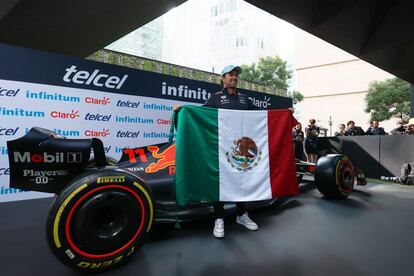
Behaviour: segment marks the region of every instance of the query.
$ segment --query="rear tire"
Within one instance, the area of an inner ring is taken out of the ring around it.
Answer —
[[[117,166],[118,162],[118,160],[112,157],[108,156],[106,156],[106,161],[108,166]],[[94,168],[96,166],[95,161],[95,159],[90,159],[87,164],[86,167],[89,168]]]
[[[154,202],[151,190],[143,181],[124,169],[114,168],[93,171],[76,179],[59,194],[51,206],[46,226],[48,244],[55,256],[62,262],[70,267],[86,271],[102,271],[116,266],[127,260],[130,256],[142,246],[145,238],[150,231],[154,220]]]
[[[315,183],[317,188],[322,194],[328,198],[335,199],[342,199],[346,198],[353,192],[353,188],[354,184],[355,174],[353,166],[351,162],[346,156],[339,154],[332,154],[319,158],[316,165],[315,172]]]

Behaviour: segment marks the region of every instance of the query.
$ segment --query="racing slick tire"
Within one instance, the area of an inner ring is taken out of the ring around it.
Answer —
[[[145,238],[150,231],[154,220],[154,202],[151,190],[143,181],[125,169],[117,168],[107,168],[98,170],[91,170],[71,182],[55,199],[50,209],[46,225],[46,233],[49,246],[56,257],[62,262],[70,267],[85,271],[94,272],[105,270],[117,266],[125,261],[143,245]]]
[[[353,191],[355,174],[353,166],[350,160],[346,156],[339,154],[333,154],[319,158],[316,165],[315,170],[315,183],[317,188],[322,194],[328,198],[335,199],[343,199],[348,197]]]

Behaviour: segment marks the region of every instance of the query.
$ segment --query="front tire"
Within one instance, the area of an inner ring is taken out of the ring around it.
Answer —
[[[143,245],[146,234],[150,232],[154,219],[153,197],[150,188],[140,179],[123,169],[115,168],[98,170],[75,180],[56,198],[50,209],[46,227],[49,246],[56,257],[66,265],[85,271],[100,271],[116,266],[125,261]]]
[[[339,154],[332,154],[319,158],[316,165],[315,170],[315,183],[317,188],[322,194],[328,198],[335,199],[343,199],[348,197],[353,191],[354,184],[355,174],[353,166],[351,162],[346,156]]]

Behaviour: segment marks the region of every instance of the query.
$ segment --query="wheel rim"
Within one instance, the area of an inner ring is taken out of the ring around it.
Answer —
[[[109,185],[94,189],[86,194],[75,203],[70,212],[66,224],[66,236],[69,244],[77,253],[89,258],[101,258],[113,256],[125,249],[133,243],[142,231],[145,220],[145,208],[143,203],[139,196],[134,191],[127,187],[116,185]]]
[[[337,182],[339,187],[343,193],[348,193],[352,192],[353,188],[354,180],[354,172],[351,164],[347,160],[343,160],[337,165],[339,166],[337,170]]]

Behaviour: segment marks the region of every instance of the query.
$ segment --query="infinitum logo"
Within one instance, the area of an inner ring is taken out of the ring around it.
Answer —
[[[79,117],[80,117],[79,112],[79,111],[72,110],[71,112],[52,111],[50,115],[51,115],[52,118],[59,119],[75,119]]]
[[[152,119],[138,117],[126,116],[116,116],[115,120],[116,122],[125,123],[130,123],[147,124],[154,124],[154,120]]]
[[[7,148],[2,146],[1,148],[0,146],[0,154],[3,155],[8,155],[8,149]]]
[[[96,69],[92,74],[87,71],[79,71],[75,69],[78,68],[74,65],[71,65],[71,67],[65,69],[66,73],[63,78],[64,82],[72,82],[78,84],[83,84],[88,85],[92,84],[95,86],[102,87],[104,86],[108,88],[120,89],[126,80],[129,75],[124,75],[123,77],[111,76],[107,74],[100,74],[100,70]]]
[[[42,92],[28,91],[27,89],[26,94],[26,98],[44,100],[54,101],[71,102],[80,102],[80,98],[78,97],[71,96],[67,96],[57,93],[51,93],[40,91]]]
[[[74,130],[70,130],[56,129],[57,128],[53,129],[54,132],[61,136],[68,137],[79,137],[80,135],[80,131]],[[25,131],[26,135],[30,130],[29,128],[26,128]]]
[[[162,82],[162,95],[167,95],[176,97],[181,98],[187,98],[201,100],[205,101],[209,98],[211,94],[207,92],[206,91],[205,89],[197,88],[196,90],[192,89],[189,89],[189,87],[185,85],[179,85],[178,87],[169,85],[168,86],[166,82]]]
[[[30,191],[26,191],[19,189],[3,187],[0,187],[0,195],[14,194],[28,192]]]
[[[4,107],[0,107],[0,116],[6,116],[25,117],[45,117],[45,113],[40,111],[35,111],[27,110],[20,108],[8,109]]]
[[[143,106],[144,109],[159,110],[161,110],[172,111],[172,107],[171,106],[167,106],[163,104],[158,104],[150,103],[152,104],[146,103],[144,103]]]

